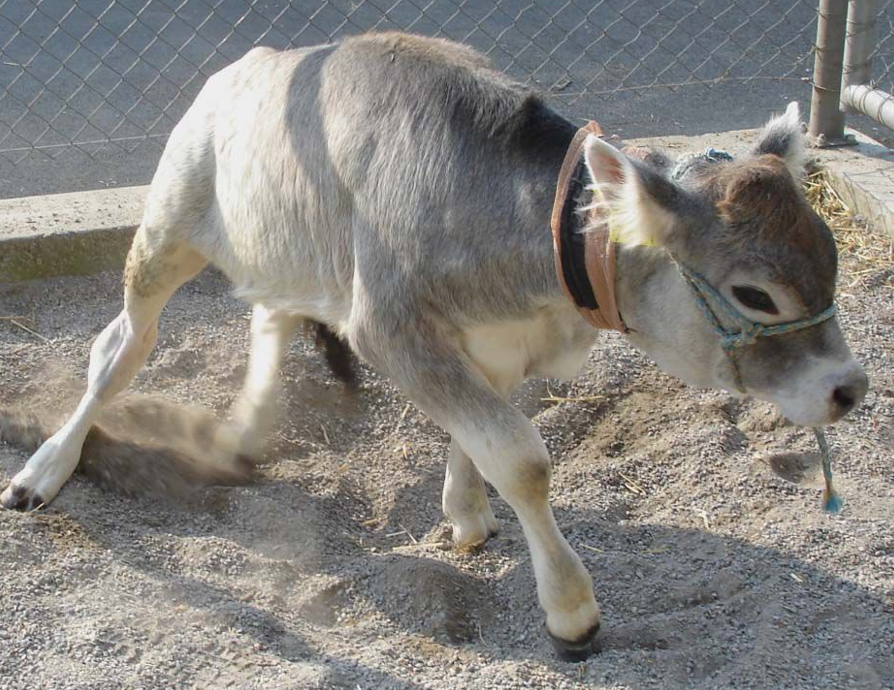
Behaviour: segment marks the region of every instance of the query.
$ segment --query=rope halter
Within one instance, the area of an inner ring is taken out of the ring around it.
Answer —
[[[671,180],[675,182],[679,182],[691,172],[693,167],[700,164],[707,163],[714,163],[729,162],[733,160],[733,156],[725,151],[716,149],[712,147],[707,147],[705,151],[699,154],[685,154],[678,158],[677,162],[669,174]]]
[[[834,303],[815,316],[774,325],[767,325],[753,321],[744,315],[702,276],[674,258],[677,268],[692,293],[699,310],[704,314],[719,337],[721,346],[727,356],[734,371],[736,387],[742,393],[746,392],[738,362],[738,358],[743,349],[756,343],[759,338],[779,335],[809,328],[825,322],[835,316],[837,309]],[[731,320],[738,324],[740,331],[729,330],[724,327],[712,304]]]

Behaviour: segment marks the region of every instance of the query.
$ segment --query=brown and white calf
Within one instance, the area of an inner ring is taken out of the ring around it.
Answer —
[[[352,38],[343,43],[284,52],[259,47],[211,78],[168,140],[127,262],[123,311],[98,337],[91,352],[87,390],[71,419],[38,449],[0,497],[6,508],[29,509],[52,500],[76,467],[84,441],[103,406],[127,387],[156,343],[158,315],[174,292],[210,262],[228,274],[240,296],[254,305],[250,364],[244,389],[222,434],[230,452],[217,461],[236,465],[239,456],[257,454],[273,417],[279,365],[296,326],[308,320],[325,324],[452,435],[442,501],[458,548],[482,543],[498,529],[483,484],[489,481],[516,512],[526,535],[548,631],[564,658],[586,657],[601,619],[590,576],[557,527],[548,500],[551,461],[536,428],[506,400],[527,376],[573,377],[599,335],[567,297],[557,278],[550,220],[559,169],[577,129],[519,84],[492,70],[478,53],[449,42],[393,33]],[[693,268],[747,318],[764,325],[798,321],[828,308],[834,297],[837,258],[833,237],[799,192],[802,145],[796,106],[761,132],[750,155],[733,162],[697,166],[676,182],[663,166],[630,158],[592,135],[581,150],[591,180],[573,200],[578,225],[612,218],[616,258],[615,298],[630,340],[664,368],[692,385],[737,390],[735,367],[748,394],[773,402],[795,423],[818,426],[836,421],[859,403],[867,388],[866,376],[851,356],[835,318],[794,332],[756,340],[731,363],[677,268],[677,262]]]

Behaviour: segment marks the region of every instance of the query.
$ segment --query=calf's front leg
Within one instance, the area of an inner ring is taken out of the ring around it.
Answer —
[[[546,614],[546,626],[559,657],[568,661],[583,661],[594,651],[593,642],[600,626],[601,614],[593,592],[592,580],[580,559],[560,532],[549,503],[550,461],[544,443],[530,421],[519,413],[514,431],[507,435],[497,428],[468,429],[458,435],[459,441],[481,472],[513,509],[521,523],[532,559],[539,601]]]
[[[522,526],[532,559],[539,601],[546,614],[546,627],[561,659],[578,661],[587,658],[593,651],[592,643],[602,619],[589,574],[559,530],[548,501],[551,468],[547,448],[531,422],[496,391],[461,349],[443,337],[422,338],[420,333],[438,333],[421,322],[414,331],[391,329],[384,333],[376,329],[355,332],[352,344],[358,352],[384,373],[453,437],[444,502],[448,516],[486,515],[481,506],[484,489],[473,468],[463,465],[466,457],[514,510]],[[470,491],[472,496],[460,497],[462,490]],[[478,537],[485,534],[483,526],[478,528]]]

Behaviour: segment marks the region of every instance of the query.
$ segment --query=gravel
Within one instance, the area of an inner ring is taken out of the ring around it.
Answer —
[[[873,386],[862,407],[829,433],[844,510],[838,517],[822,513],[817,468],[806,454],[798,472],[778,458],[814,449],[810,433],[788,425],[768,405],[682,387],[610,333],[594,351],[586,371],[574,382],[534,381],[518,394],[518,404],[537,422],[555,460],[552,499],[560,526],[591,572],[604,613],[605,651],[583,665],[555,661],[543,629],[523,536],[509,508],[494,494],[492,502],[503,531],[476,554],[456,553],[445,546],[450,533],[439,507],[447,437],[376,374],[364,368],[360,391],[352,398],[330,376],[308,338],[296,340],[285,370],[286,410],[258,482],[244,487],[208,489],[180,502],[155,496],[130,498],[103,491],[76,475],[52,505],[31,515],[0,511],[0,597],[0,688],[265,688],[422,688],[776,689],[780,688],[894,688],[894,348],[894,285],[889,267],[861,274],[862,266],[845,255],[839,302],[853,351],[867,367]],[[0,287],[0,316],[24,316],[45,341],[6,320],[0,321],[0,395],[3,403],[58,414],[73,407],[72,394],[83,384],[91,341],[120,308],[120,275],[111,273]],[[209,271],[179,291],[162,318],[160,344],[133,389],[224,414],[245,375],[249,312],[218,274]],[[26,453],[0,443],[0,481],[6,482],[26,461]],[[547,403],[549,395],[594,400]]]

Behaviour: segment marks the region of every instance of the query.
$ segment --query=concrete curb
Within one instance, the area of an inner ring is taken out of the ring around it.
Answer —
[[[67,275],[86,275],[103,270],[122,266],[134,232],[140,221],[149,186],[116,189],[0,200],[0,282],[11,282]]]
[[[852,131],[858,142],[857,146],[822,150],[818,152],[818,160],[831,174],[832,184],[852,210],[865,217],[874,230],[887,233],[894,240],[894,151],[859,133]]]
[[[88,192],[0,200],[0,283],[70,275],[85,275],[122,266],[135,229],[139,223],[149,186],[141,186]],[[894,152],[863,135],[857,134],[858,146],[852,147],[808,151],[815,158],[831,172],[834,185],[854,211],[865,216],[874,228],[894,236]],[[694,136],[675,136],[628,140],[631,145],[662,147],[672,154],[701,151],[708,147],[731,151],[734,155],[748,150],[754,138],[754,129]]]

